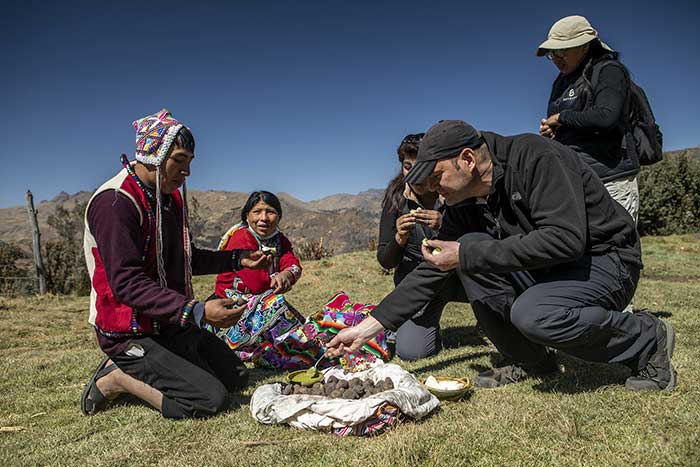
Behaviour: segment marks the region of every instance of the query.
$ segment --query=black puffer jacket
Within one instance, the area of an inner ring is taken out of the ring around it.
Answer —
[[[556,130],[555,140],[575,149],[604,182],[634,175],[640,171],[640,164],[633,154],[626,154],[621,147],[624,131],[626,107],[629,93],[629,76],[627,71],[617,59],[615,54],[606,54],[584,60],[580,67],[568,75],[559,75],[553,84],[547,111],[548,116],[560,113],[559,120],[562,125]],[[598,77],[595,81],[595,89],[590,85],[595,68],[598,72]]]

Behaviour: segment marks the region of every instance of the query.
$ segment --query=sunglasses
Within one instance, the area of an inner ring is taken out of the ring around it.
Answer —
[[[567,48],[565,49],[549,50],[545,55],[546,58],[551,61],[556,57],[561,59],[565,57],[566,53],[572,48]]]

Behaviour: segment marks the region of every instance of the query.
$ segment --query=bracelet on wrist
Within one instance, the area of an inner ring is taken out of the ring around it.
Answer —
[[[180,317],[180,326],[183,327],[189,322],[192,321],[191,318],[193,309],[197,302],[196,300],[190,300],[185,306]]]

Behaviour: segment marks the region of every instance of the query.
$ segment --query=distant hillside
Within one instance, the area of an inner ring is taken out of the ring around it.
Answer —
[[[667,152],[666,155],[675,156],[686,156],[692,159],[700,160],[700,147],[696,147],[694,148],[689,148],[680,150],[672,151]]]
[[[18,207],[4,208],[0,209],[0,238],[7,242],[16,242],[28,248],[31,243],[31,227],[29,223],[28,213],[25,206],[16,206]],[[40,228],[42,242],[56,240],[56,233],[47,223],[49,215],[53,214],[56,206],[62,203],[65,208],[70,209],[74,207],[76,203],[87,202],[91,196],[90,192],[83,191],[72,195],[62,192],[51,200],[39,202],[35,199],[35,207]]]
[[[367,249],[368,242],[377,238],[381,196],[382,190],[369,190],[356,195],[345,194],[330,196],[317,201],[305,202],[285,193],[279,194],[283,210],[281,228],[293,242],[324,239],[324,244],[338,253]],[[217,247],[220,238],[229,227],[240,220],[241,209],[249,193],[218,191],[207,191],[189,190],[190,205],[198,204],[199,208],[193,214],[193,234],[198,245],[211,248]],[[31,234],[26,207],[0,208],[0,236],[4,241],[17,242],[26,250],[30,248]],[[43,242],[56,240],[56,233],[47,223],[48,218],[59,204],[70,209],[77,203],[86,202],[91,196],[91,192],[82,192],[72,195],[62,192],[51,200],[36,204]]]
[[[353,195],[344,193],[327,196],[319,200],[307,203],[309,207],[323,211],[353,208],[374,212],[378,214],[381,213],[381,203],[384,193],[384,189],[372,189]]]
[[[338,253],[367,249],[369,242],[377,239],[383,189],[371,189],[354,195],[342,193],[328,196],[318,200],[304,202],[287,193],[278,193],[284,210],[281,228],[293,241],[325,239],[323,243]],[[232,225],[240,220],[240,211],[249,194],[239,192],[190,190],[190,198],[196,199],[200,207],[193,217],[193,232],[198,245],[212,248],[217,246],[221,235]],[[25,207],[0,208],[0,238],[5,241],[19,243],[28,252],[31,244],[31,232]],[[56,234],[47,223],[48,216],[53,213],[57,205],[62,204],[69,209],[77,203],[86,202],[92,193],[82,192],[71,195],[62,192],[50,201],[44,201],[36,205],[43,241],[56,240]],[[666,157],[685,156],[700,160],[700,147],[666,152]]]
[[[353,199],[362,195],[343,195],[348,202],[348,208],[338,202],[333,209],[330,203],[322,204],[330,209],[317,208],[315,204],[321,201],[304,202],[286,193],[279,193],[283,213],[280,228],[292,241],[324,239],[324,244],[338,253],[366,249],[369,241],[377,238],[378,232],[379,212],[364,198],[357,203]],[[197,244],[209,247],[215,247],[223,234],[229,227],[240,221],[241,210],[248,197],[248,193],[215,191],[204,191],[190,190],[190,196],[196,199],[200,207],[195,217],[202,218],[203,226],[195,226]]]

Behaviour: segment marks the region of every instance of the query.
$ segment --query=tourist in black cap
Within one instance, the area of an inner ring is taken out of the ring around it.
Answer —
[[[631,390],[674,390],[677,378],[671,362],[675,339],[673,327],[650,314],[621,312],[634,293],[642,266],[639,239],[630,216],[612,199],[595,173],[568,147],[536,135],[501,136],[490,132],[479,132],[463,121],[441,121],[429,130],[420,145],[417,162],[407,177],[407,183],[429,182],[445,198],[447,206],[438,240],[429,241],[422,251],[425,261],[410,273],[373,311],[360,325],[342,331],[328,344],[331,356],[355,349],[384,328],[396,329],[439,292],[451,274],[457,274],[483,330],[506,359],[506,364],[477,375],[476,386],[493,387],[518,381],[530,375],[554,374],[558,369],[549,347],[589,361],[626,364],[633,372],[624,385]],[[474,216],[474,205],[480,206],[478,215]],[[476,199],[484,199],[487,203],[478,205]]]

